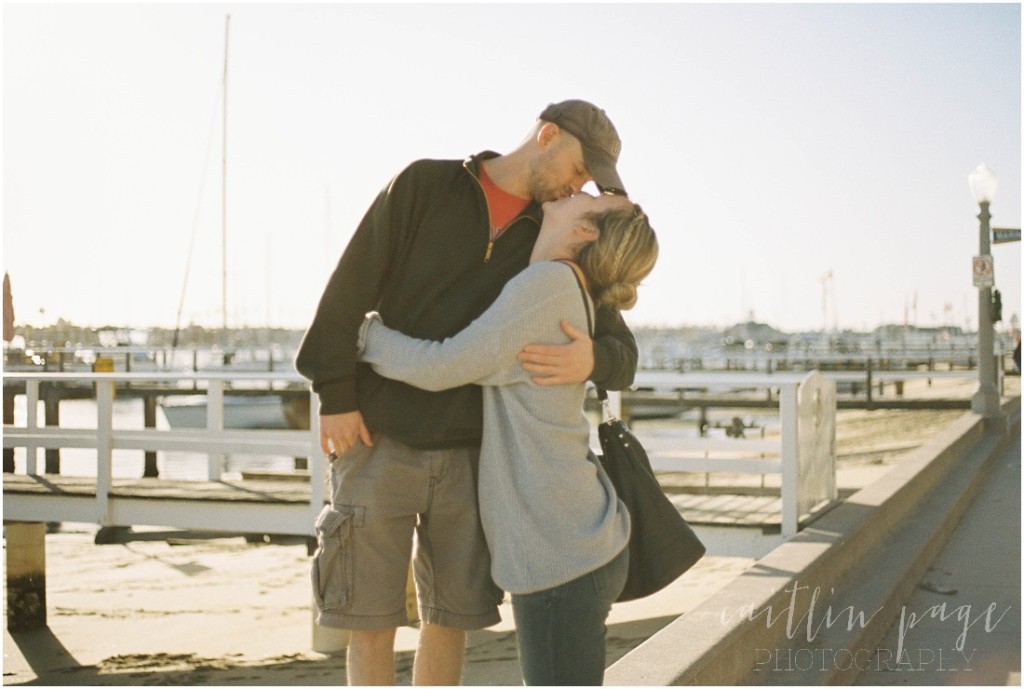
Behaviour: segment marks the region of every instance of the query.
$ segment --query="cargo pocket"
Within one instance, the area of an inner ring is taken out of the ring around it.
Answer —
[[[353,512],[349,510],[338,510],[326,505],[316,519],[315,528],[318,545],[312,559],[311,575],[314,596],[317,608],[321,611],[334,611],[346,608],[350,602],[353,573],[353,558],[351,550],[351,533]]]

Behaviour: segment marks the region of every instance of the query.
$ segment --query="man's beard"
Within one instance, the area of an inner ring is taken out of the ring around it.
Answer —
[[[540,167],[535,167],[530,172],[527,181],[527,191],[531,200],[539,205],[549,201],[556,201],[563,197],[562,191],[549,184],[542,174]]]

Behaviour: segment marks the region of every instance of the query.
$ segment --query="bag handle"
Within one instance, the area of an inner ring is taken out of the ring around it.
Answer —
[[[619,420],[612,411],[606,390],[600,386],[596,386],[597,396],[602,405],[604,421],[602,423],[614,422]]]

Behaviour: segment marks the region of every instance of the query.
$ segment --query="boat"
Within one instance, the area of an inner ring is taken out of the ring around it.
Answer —
[[[225,395],[223,404],[224,429],[292,429],[286,416],[282,398],[278,395],[244,396]],[[169,425],[173,428],[207,428],[207,403],[205,398],[189,398],[165,401],[161,406]]]

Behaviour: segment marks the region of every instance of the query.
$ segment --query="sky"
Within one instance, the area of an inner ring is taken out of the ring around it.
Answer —
[[[970,266],[979,249],[978,211],[966,177],[981,162],[999,176],[992,225],[1021,227],[1021,17],[1019,4],[143,4],[3,4],[3,269],[10,274],[17,321],[39,326],[63,318],[79,324],[143,327],[222,323],[222,240],[227,245],[227,318],[230,326],[305,328],[346,242],[377,192],[406,164],[420,158],[460,158],[487,149],[506,152],[517,146],[548,102],[584,98],[607,110],[624,143],[618,167],[632,198],[642,204],[659,236],[661,256],[626,321],[633,326],[726,326],[752,318],[786,331],[871,328],[887,323],[977,328],[978,298]],[[1004,329],[1020,311],[1020,242],[993,246],[996,286],[1003,294]],[[226,232],[222,235],[221,182],[225,22],[229,13]]]

